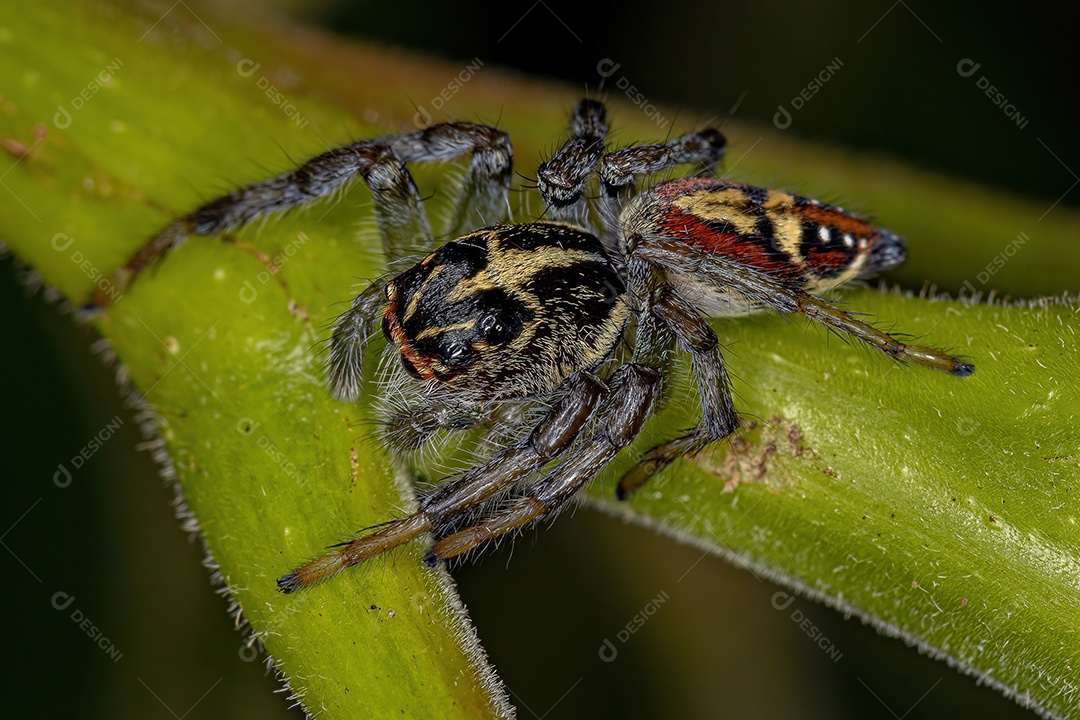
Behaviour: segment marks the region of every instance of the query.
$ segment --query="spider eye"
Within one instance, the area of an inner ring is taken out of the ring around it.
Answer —
[[[479,329],[482,336],[487,342],[494,343],[503,342],[507,333],[507,326],[495,314],[487,314],[479,321]]]
[[[456,366],[465,364],[471,357],[472,353],[470,348],[465,343],[458,339],[446,341],[439,350],[445,365]]]
[[[421,375],[417,369],[414,363],[403,354],[399,356],[403,367],[409,375],[417,379],[422,379]]]
[[[520,332],[522,321],[511,313],[504,312],[500,313],[490,312],[482,316],[477,324],[477,328],[481,339],[490,345],[497,345],[502,344],[514,338]]]

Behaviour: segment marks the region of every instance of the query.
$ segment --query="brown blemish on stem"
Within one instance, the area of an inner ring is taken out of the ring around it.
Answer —
[[[0,146],[9,154],[16,158],[16,160],[21,160],[29,154],[29,147],[20,141],[14,138],[5,138],[0,142]]]
[[[812,463],[823,474],[834,478],[838,477],[836,471],[822,462],[818,453],[805,442],[801,427],[777,415],[764,422],[742,418],[740,431],[727,443],[721,443],[698,454],[691,460],[707,472],[725,480],[724,492],[732,491],[742,482],[762,483],[777,492],[799,485],[798,477],[787,468],[785,462],[776,462],[780,458],[794,458]]]

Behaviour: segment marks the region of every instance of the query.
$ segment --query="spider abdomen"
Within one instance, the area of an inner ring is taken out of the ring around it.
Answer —
[[[553,390],[575,371],[592,369],[606,359],[620,338],[629,314],[624,284],[599,240],[588,232],[561,222],[486,227],[444,245],[388,283],[384,330],[410,374],[432,383],[441,391],[460,391],[476,402],[535,395]]]
[[[655,235],[680,240],[698,249],[758,270],[800,291],[823,292],[852,279],[866,277],[898,265],[905,258],[902,238],[840,208],[796,195],[713,178],[680,178],[655,185],[639,194],[621,215],[626,238]]]

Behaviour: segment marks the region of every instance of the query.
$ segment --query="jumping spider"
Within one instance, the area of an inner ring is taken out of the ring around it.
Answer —
[[[424,446],[435,435],[488,425],[511,440],[483,462],[425,495],[415,513],[386,523],[281,577],[279,587],[290,593],[427,533],[436,540],[424,555],[427,564],[454,557],[556,512],[635,438],[656,405],[675,344],[689,354],[701,406],[700,423],[684,435],[653,448],[618,484],[621,498],[670,463],[736,431],[738,421],[718,339],[703,317],[731,316],[762,308],[803,314],[835,331],[842,331],[895,358],[966,377],[974,367],[937,349],[904,344],[814,295],[895,266],[904,260],[903,239],[843,210],[810,199],[715,178],[726,143],[720,132],[708,128],[659,144],[633,145],[605,154],[606,123],[603,103],[583,99],[573,111],[570,139],[538,168],[537,184],[547,209],[541,222],[496,225],[506,214],[513,156],[508,134],[494,128],[464,122],[442,123],[420,131],[361,141],[317,156],[291,172],[229,193],[167,226],[113,273],[112,286],[121,288],[191,235],[214,235],[275,212],[317,201],[361,176],[370,187],[386,255],[401,274],[372,282],[338,320],[329,341],[328,388],[336,400],[353,401],[361,394],[363,352],[380,325],[388,341],[383,388],[401,396],[388,404],[385,440],[399,454]],[[431,253],[432,232],[407,163],[444,160],[471,154],[450,218],[448,237],[457,237]],[[686,164],[694,174],[637,188],[638,180]],[[587,183],[598,176],[595,204],[586,201]]]

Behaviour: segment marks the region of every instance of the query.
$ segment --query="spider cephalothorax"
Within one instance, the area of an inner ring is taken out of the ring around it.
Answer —
[[[714,177],[726,143],[718,130],[706,129],[659,144],[634,145],[605,154],[606,122],[603,104],[585,99],[574,109],[570,139],[537,169],[537,184],[547,209],[542,222],[500,225],[509,190],[512,150],[505,132],[471,123],[444,123],[413,133],[375,138],[325,153],[278,177],[235,191],[176,221],[139,249],[109,280],[119,290],[191,234],[215,234],[270,213],[326,197],[358,176],[368,182],[390,267],[407,268],[392,278],[374,281],[339,319],[329,340],[328,388],[340,401],[356,400],[364,386],[362,359],[380,324],[388,342],[383,393],[396,395],[383,403],[387,445],[399,454],[423,446],[436,434],[489,425],[489,436],[510,438],[484,461],[424,496],[416,513],[390,521],[281,577],[279,587],[290,593],[428,532],[436,540],[425,556],[428,563],[457,556],[555,512],[633,440],[653,411],[675,346],[689,354],[702,413],[698,424],[683,435],[652,448],[620,481],[617,491],[622,498],[670,463],[736,431],[738,423],[721,349],[705,317],[741,314],[763,308],[800,313],[897,358],[965,377],[974,367],[936,349],[905,344],[813,295],[895,266],[905,257],[901,238],[835,206],[778,191],[743,185]],[[431,252],[432,232],[406,163],[439,160],[467,154],[471,156],[446,234],[455,239]],[[638,189],[639,180],[679,166],[690,166],[693,174]],[[595,178],[595,203],[585,200]]]
[[[396,346],[404,367],[412,376],[470,397],[477,404],[508,398],[535,395],[553,390],[579,369],[595,367],[609,355],[623,331],[629,312],[623,283],[597,237],[569,225],[547,223],[489,227],[444,245],[387,284],[388,305],[384,314],[384,334]]]

